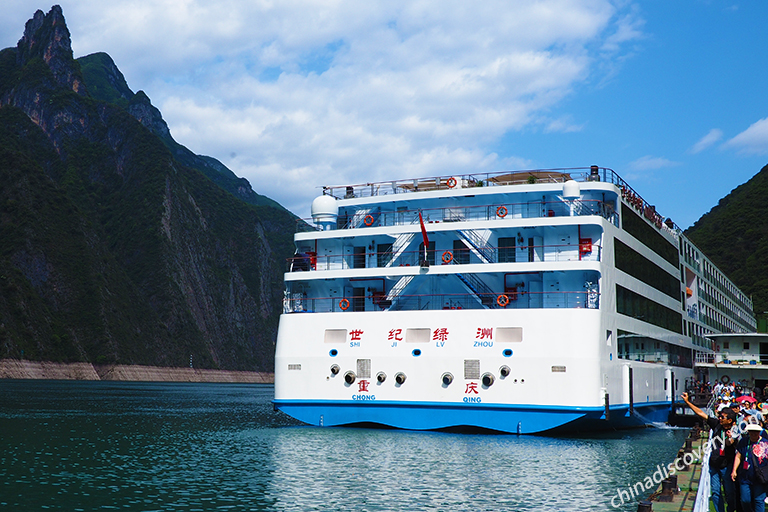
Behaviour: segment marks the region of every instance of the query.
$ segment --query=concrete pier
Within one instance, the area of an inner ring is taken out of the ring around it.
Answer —
[[[651,503],[638,505],[638,510],[658,512],[675,512],[692,511],[695,504],[702,470],[708,474],[708,468],[702,466],[702,460],[705,447],[708,441],[707,432],[702,432],[692,440],[686,440],[676,458],[681,458],[687,450],[694,454],[701,454],[701,458],[697,458],[693,461],[688,470],[677,471],[677,490],[670,495],[669,485],[662,482],[654,493],[647,500]],[[714,510],[710,502],[707,508]],[[699,430],[691,430],[696,433]]]

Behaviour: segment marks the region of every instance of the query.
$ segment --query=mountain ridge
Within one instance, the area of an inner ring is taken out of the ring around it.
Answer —
[[[60,6],[54,6],[47,15],[38,10],[28,22],[17,46],[0,52],[0,241],[0,358],[115,364],[178,366],[231,370],[272,371],[277,324],[281,310],[283,261],[292,254],[295,216],[264,196],[260,196],[215,159],[197,156],[173,140],[160,113],[143,92],[133,94],[111,58],[73,59],[69,34]]]
[[[768,306],[768,201],[768,164],[748,181],[734,189],[724,197],[708,212],[700,217],[685,233],[704,254],[716,264],[743,292],[752,297],[754,310],[758,316],[765,316]]]

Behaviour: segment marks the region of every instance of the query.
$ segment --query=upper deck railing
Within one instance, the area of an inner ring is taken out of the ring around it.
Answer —
[[[544,183],[564,183],[569,180],[580,182],[604,182],[616,185],[620,188],[623,199],[647,216],[651,221],[660,224],[662,219],[656,212],[654,206],[649,204],[623,179],[613,169],[594,166],[586,167],[560,168],[461,174],[366,183],[338,186],[322,186],[323,194],[340,199],[348,199],[432,191],[439,190],[463,189]],[[602,215],[618,226],[618,214],[602,205],[589,211],[577,211],[572,215]],[[480,209],[465,220],[477,220],[497,218],[494,207],[473,207],[478,209],[487,208],[484,215]],[[321,229],[313,225],[312,219],[297,219],[297,231],[312,231]],[[525,217],[541,217],[552,216],[552,210],[557,216],[557,209],[547,208],[538,213],[529,211]],[[665,219],[663,228],[677,236],[682,230],[669,219]],[[441,221],[454,220],[447,214],[450,209],[442,209]],[[343,227],[367,227],[347,224]]]
[[[618,215],[609,203],[597,200],[577,200],[568,205],[562,201],[540,201],[520,203],[509,203],[460,207],[456,206],[395,211],[365,210],[363,215],[353,213],[338,216],[337,229],[355,229],[360,228],[411,225],[419,224],[419,213],[426,224],[473,221],[500,220],[507,218],[535,218],[573,216],[600,215],[618,227]],[[319,229],[305,221],[298,225],[299,231],[313,231]]]
[[[345,199],[430,191],[525,184],[548,183],[563,183],[569,179],[581,182],[592,181],[608,182],[624,187],[628,185],[612,169],[595,167],[597,172],[593,172],[593,167],[576,167],[572,168],[563,168],[460,174],[448,176],[438,176],[339,186],[322,186],[323,194],[330,195],[339,199]]]

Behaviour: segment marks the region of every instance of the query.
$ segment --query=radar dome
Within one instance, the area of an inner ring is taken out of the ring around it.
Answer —
[[[337,222],[338,212],[338,205],[335,198],[329,195],[321,195],[314,199],[311,205],[311,215],[315,224],[334,224]]]
[[[580,184],[574,180],[567,180],[563,185],[563,198],[578,198],[580,195]]]

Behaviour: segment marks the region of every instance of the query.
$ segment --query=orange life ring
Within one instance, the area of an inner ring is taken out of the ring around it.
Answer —
[[[349,308],[350,304],[349,300],[345,298],[341,300],[340,299],[339,306],[342,311],[346,311]]]
[[[506,294],[502,294],[497,297],[497,304],[502,307],[506,307],[509,303],[509,298]]]
[[[370,226],[372,225],[374,221],[374,217],[371,215],[369,214],[364,217],[364,223],[366,226]]]
[[[453,259],[453,254],[449,251],[445,251],[442,255],[442,261],[447,264],[451,262]]]
[[[496,213],[498,217],[503,218],[507,215],[508,211],[506,207],[502,205],[497,208]]]
[[[457,184],[457,180],[453,177],[452,177],[447,180],[447,186],[450,188],[454,188]]]

